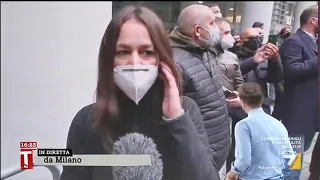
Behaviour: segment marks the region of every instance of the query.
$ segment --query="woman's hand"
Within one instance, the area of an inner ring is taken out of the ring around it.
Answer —
[[[173,119],[181,115],[184,111],[181,105],[180,97],[178,88],[175,79],[172,74],[171,70],[169,68],[165,63],[161,62],[160,61],[160,66],[162,73],[163,74],[159,74],[159,75],[162,80],[164,84],[164,97],[162,106],[163,116],[168,119]]]

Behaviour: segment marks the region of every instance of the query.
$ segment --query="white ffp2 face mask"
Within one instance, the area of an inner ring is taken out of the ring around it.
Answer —
[[[141,99],[142,99],[152,86],[158,76],[158,67],[153,65],[125,65],[121,66],[118,66],[114,68],[114,81],[117,86],[132,100],[137,104],[138,104]]]
[[[220,35],[220,31],[219,27],[215,26],[214,28],[210,29],[208,29],[202,26],[199,26],[203,29],[209,33],[210,37],[210,39],[208,40],[201,37],[199,37],[199,40],[206,44],[206,45],[210,47],[214,47],[219,43]]]
[[[235,42],[235,41],[231,34],[228,34],[228,35],[222,38],[220,42],[221,46],[222,49],[225,50],[233,47],[233,46]]]

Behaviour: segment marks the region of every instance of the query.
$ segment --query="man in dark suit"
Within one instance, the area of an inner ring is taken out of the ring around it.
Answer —
[[[304,136],[304,150],[309,149],[312,140],[314,136],[315,132],[319,131],[319,98],[318,75],[318,48],[316,43],[317,35],[319,31],[318,26],[318,6],[316,5],[304,10],[300,17],[300,27],[297,32],[288,38],[282,45],[279,51],[283,65],[284,71],[284,99],[281,114],[281,119],[288,130],[290,136]]]

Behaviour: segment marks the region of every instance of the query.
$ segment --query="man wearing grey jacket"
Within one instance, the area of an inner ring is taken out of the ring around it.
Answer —
[[[220,29],[220,44],[216,47],[219,51],[217,58],[217,64],[220,69],[221,73],[221,78],[223,86],[232,91],[236,91],[244,82],[244,80],[241,72],[240,65],[237,55],[227,50],[233,46],[235,41],[231,34],[231,28],[230,23],[227,19],[223,18],[216,17],[215,23]],[[231,168],[231,164],[235,159],[234,155],[235,153],[235,147],[234,128],[236,123],[241,120],[236,115],[236,111],[242,111],[240,107],[233,107],[228,109],[229,115],[232,120],[231,132],[232,130],[232,142],[231,146],[226,162],[226,171],[228,172]],[[227,99],[227,103],[229,102]]]
[[[237,55],[227,50],[232,47],[233,47],[235,41],[232,35],[231,34],[231,28],[230,23],[227,19],[223,18],[216,17],[215,22],[215,23],[220,29],[220,38],[219,45],[213,49],[219,49],[219,52],[216,58],[217,59],[217,63],[221,72],[222,82],[223,86],[227,88],[232,91],[236,91],[244,82],[244,80],[241,72],[240,65]]]
[[[210,54],[210,48],[216,46],[219,42],[219,38],[220,34],[219,29],[214,23],[215,17],[209,7],[197,4],[189,6],[182,10],[178,19],[178,26],[174,28],[174,29],[169,36],[176,63],[182,74],[183,80],[183,84],[185,95],[193,99],[199,107],[204,121],[204,125],[207,133],[208,139],[212,152],[213,159],[216,164],[217,169],[221,168],[225,161],[230,147],[230,121],[228,116],[226,102],[222,86],[220,75],[220,71],[214,59],[219,50],[212,50],[215,52]]]

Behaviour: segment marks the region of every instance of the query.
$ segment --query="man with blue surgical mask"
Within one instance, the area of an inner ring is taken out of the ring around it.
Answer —
[[[241,72],[240,65],[237,55],[227,50],[233,47],[235,41],[231,33],[231,28],[230,23],[227,19],[223,18],[216,17],[215,24],[219,27],[220,31],[220,41],[218,46],[216,47],[219,51],[217,58],[217,64],[220,69],[221,73],[221,78],[223,86],[232,91],[236,91],[244,82],[244,80]],[[238,107],[232,107],[228,110],[230,118],[232,119],[232,124],[231,128],[232,134],[232,143],[231,148],[226,161],[226,171],[228,172],[231,168],[231,163],[235,160],[234,153],[235,148],[234,139],[234,128],[236,123],[241,120],[241,117],[237,117],[237,113],[234,111],[242,111],[240,106],[241,106],[240,100],[238,97]],[[230,101],[227,101],[227,105],[228,103]]]
[[[228,116],[226,101],[222,87],[219,68],[216,59],[216,57],[219,52],[218,47],[220,43],[220,28],[214,23],[215,16],[208,6],[198,4],[189,6],[182,10],[178,19],[178,25],[174,29],[169,36],[170,42],[173,49],[174,57],[177,65],[181,72],[183,79],[183,87],[185,95],[193,99],[199,106],[203,119],[205,128],[207,133],[207,137],[211,148],[212,157],[213,162],[218,170],[222,167],[227,157],[230,145],[230,120]]]

